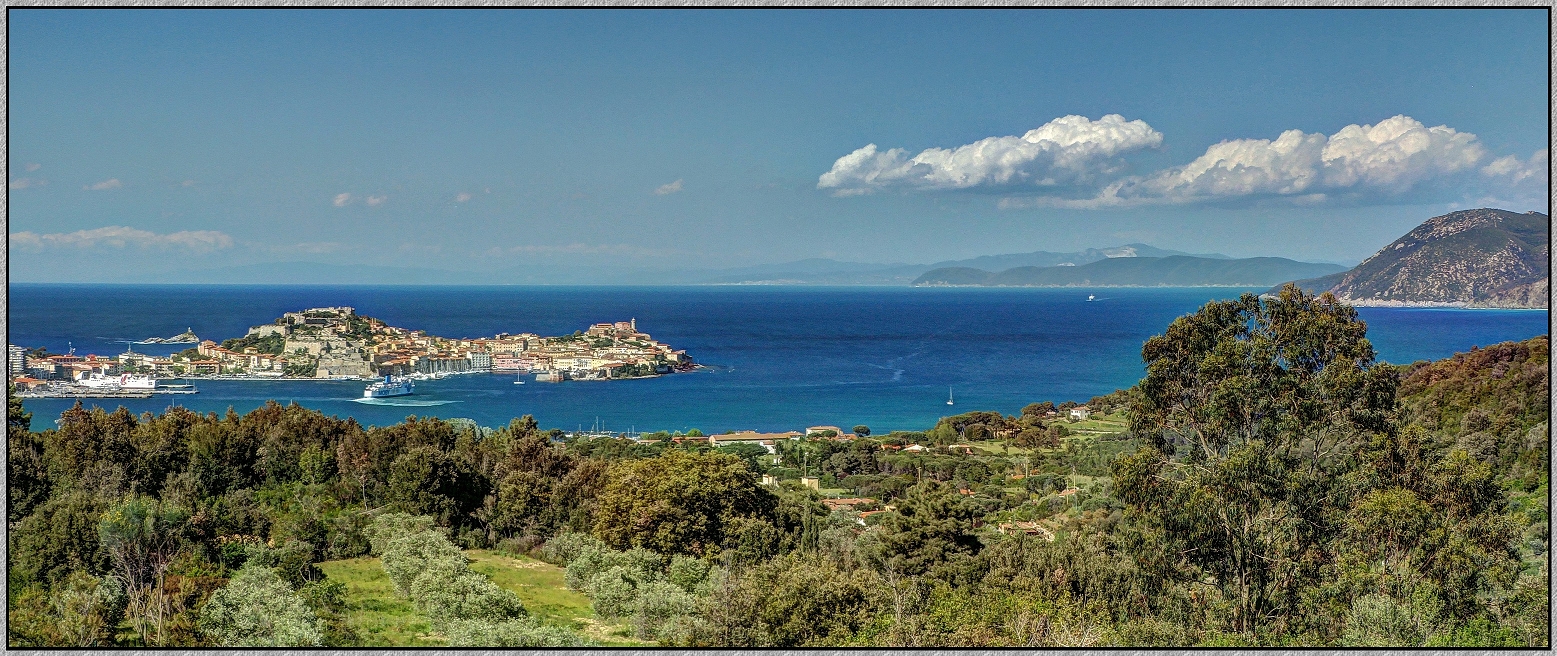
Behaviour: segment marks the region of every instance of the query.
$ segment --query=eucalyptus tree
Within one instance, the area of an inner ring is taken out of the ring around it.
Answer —
[[[1397,375],[1392,367],[1375,365],[1375,354],[1355,310],[1327,294],[1313,297],[1290,285],[1271,298],[1246,294],[1235,300],[1208,303],[1197,312],[1175,320],[1164,334],[1148,339],[1141,351],[1147,367],[1130,411],[1131,430],[1145,442],[1138,451],[1114,461],[1115,488],[1135,524],[1159,536],[1163,555],[1188,584],[1217,590],[1231,606],[1230,628],[1238,632],[1283,628],[1299,606],[1300,590],[1317,582],[1330,555],[1328,542],[1339,533],[1360,485],[1348,472],[1359,466],[1357,454],[1372,436],[1391,432]]]

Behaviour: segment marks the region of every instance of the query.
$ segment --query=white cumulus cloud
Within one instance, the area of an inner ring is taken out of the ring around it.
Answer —
[[[332,204],[336,207],[343,207],[349,204],[353,201],[353,195],[350,193],[339,193],[333,199]]]
[[[818,188],[836,190],[834,196],[858,195],[891,185],[927,189],[958,189],[1019,184],[1049,186],[1073,184],[1118,171],[1123,166],[1117,157],[1129,152],[1161,146],[1163,135],[1141,120],[1128,121],[1118,114],[1108,114],[1095,121],[1075,115],[1057,118],[1020,136],[991,137],[953,148],[930,148],[910,157],[907,151],[898,147],[882,151],[872,143],[836,160],[831,169],[819,177]]]
[[[1424,181],[1437,179],[1473,168],[1487,153],[1475,135],[1444,126],[1428,127],[1410,117],[1398,115],[1371,125],[1348,125],[1332,135],[1288,130],[1275,139],[1236,139],[1215,144],[1191,163],[1143,176],[1125,177],[1106,186],[1096,197],[1084,199],[1045,197],[1009,202],[1007,206],[1040,205],[1080,208],[1116,207],[1149,204],[1173,204],[1255,196],[1284,196],[1303,203],[1321,202],[1336,192],[1401,193]]]
[[[654,192],[657,195],[666,195],[675,193],[681,191],[683,188],[683,179],[678,179],[672,182],[662,185],[656,188]]]
[[[49,182],[45,179],[39,179],[28,177],[18,178],[8,181],[8,189],[16,190],[44,186]]]
[[[100,228],[64,233],[39,233],[30,232],[10,233],[11,245],[37,249],[48,248],[81,248],[105,247],[122,248],[133,246],[143,248],[175,249],[201,253],[233,247],[233,239],[227,234],[217,231],[182,231],[164,234],[122,226],[109,226]]]
[[[463,203],[469,201],[473,197],[472,194],[465,192],[460,192],[455,196],[455,201],[459,203]]]
[[[83,186],[83,190],[98,191],[117,189],[122,187],[121,181],[116,178],[114,178]]]
[[[38,163],[27,163],[25,166],[25,170],[29,172],[33,172],[38,170],[43,166]]]
[[[1327,186],[1343,188],[1358,185],[1401,192],[1418,182],[1471,168],[1487,154],[1475,134],[1460,132],[1443,125],[1430,128],[1407,116],[1398,115],[1371,126],[1348,125],[1329,138],[1322,155]]]
[[[370,206],[377,206],[383,203],[387,197],[382,195],[374,196],[370,195],[365,200],[366,204]]]

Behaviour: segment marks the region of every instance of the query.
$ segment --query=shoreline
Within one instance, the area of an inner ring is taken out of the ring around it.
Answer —
[[[1338,301],[1357,308],[1393,308],[1426,309],[1492,310],[1541,311],[1549,311],[1548,307],[1504,306],[1485,305],[1460,302],[1415,301],[1352,299],[1342,298]]]
[[[180,376],[155,379],[161,381],[184,380],[254,382],[288,381],[295,382],[344,382],[363,383],[381,380],[381,375],[369,378],[349,377],[318,378],[312,377],[258,376],[206,375],[204,376]],[[618,378],[590,379],[571,379],[556,382],[603,382],[648,379],[683,373],[691,373],[708,368],[698,363],[688,370],[673,370],[669,372]],[[412,378],[416,383],[455,376],[472,375],[493,375],[505,377],[532,374],[536,372],[478,371],[465,371],[461,372],[450,372],[440,377]],[[549,382],[532,380],[527,382]]]

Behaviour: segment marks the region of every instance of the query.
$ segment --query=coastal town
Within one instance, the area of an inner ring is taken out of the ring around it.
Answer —
[[[287,313],[270,323],[251,327],[244,336],[223,341],[201,340],[191,332],[171,338],[142,340],[141,344],[195,343],[195,347],[164,356],[137,353],[132,343],[126,351],[114,356],[58,354],[11,344],[8,350],[9,378],[20,393],[35,396],[143,396],[155,393],[191,392],[189,385],[168,385],[161,380],[185,378],[364,380],[381,377],[419,379],[469,373],[532,375],[538,382],[597,381],[647,377],[694,370],[697,366],[688,354],[639,331],[635,320],[596,324],[570,335],[546,337],[531,333],[502,334],[481,338],[447,338],[389,324],[357,313],[353,307],[322,307]]]

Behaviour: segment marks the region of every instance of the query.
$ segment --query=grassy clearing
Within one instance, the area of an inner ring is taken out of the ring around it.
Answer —
[[[472,562],[469,569],[487,576],[496,584],[517,594],[531,614],[546,624],[561,626],[580,632],[592,642],[606,646],[642,646],[648,644],[630,637],[630,628],[624,623],[609,624],[595,619],[589,597],[565,587],[563,569],[531,558],[516,557],[485,550],[465,551]],[[320,567],[330,579],[346,585],[347,620],[363,640],[363,646],[446,646],[444,640],[431,632],[430,625],[411,603],[397,594],[377,558],[356,558],[320,563]]]
[[[425,617],[416,610],[410,601],[398,595],[377,558],[356,558],[324,562],[318,564],[330,580],[346,584],[346,620],[358,634],[364,646],[444,646],[444,640],[430,635],[431,629]]]

